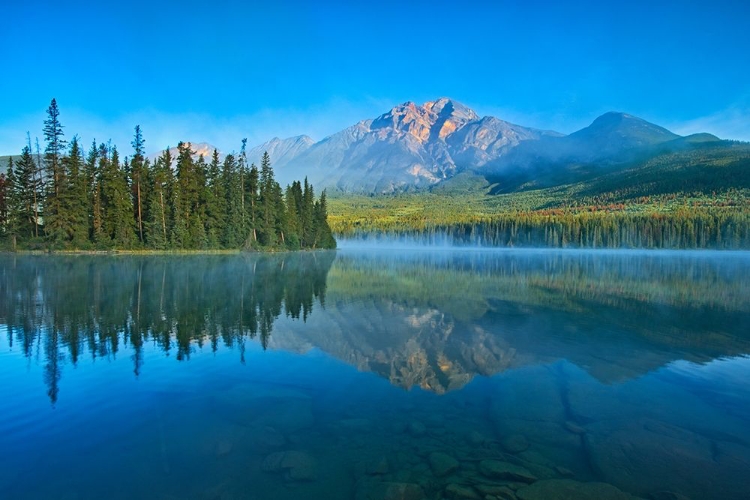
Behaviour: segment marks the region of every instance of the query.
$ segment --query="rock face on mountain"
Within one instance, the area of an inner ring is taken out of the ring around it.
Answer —
[[[389,192],[435,184],[469,167],[479,167],[488,161],[496,158],[523,141],[556,134],[514,125],[492,117],[481,118],[471,109],[453,100],[442,98],[420,105],[410,102],[397,106],[375,119],[362,121],[311,146],[289,161],[280,161],[271,156],[281,181],[308,176],[314,184],[349,191],[374,192]]]
[[[200,142],[200,143],[188,142],[193,153],[192,158],[197,161],[201,155],[207,163],[212,159],[213,151],[218,148],[208,143]],[[163,154],[163,150],[151,154],[147,156],[152,165]],[[172,157],[173,165],[179,154],[178,147],[172,147],[168,149]],[[219,151],[220,157],[222,161],[225,155]]]
[[[248,163],[259,166],[264,152],[267,152],[275,165],[285,165],[311,147],[314,143],[313,139],[306,135],[301,135],[284,139],[276,137],[247,151]]]

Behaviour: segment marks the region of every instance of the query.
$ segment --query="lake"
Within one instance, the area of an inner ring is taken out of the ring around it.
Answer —
[[[746,499],[750,488],[750,252],[480,250],[341,243],[339,251],[273,255],[105,256],[0,255],[0,497],[4,499],[179,499],[521,499]]]

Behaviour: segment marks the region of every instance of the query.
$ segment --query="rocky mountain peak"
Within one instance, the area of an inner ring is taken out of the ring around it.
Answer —
[[[479,119],[478,115],[471,109],[457,102],[447,98],[440,98],[434,101],[429,101],[420,106],[410,100],[392,109],[374,120],[371,126],[372,130],[391,130],[399,134],[409,134],[423,144],[429,141],[438,139],[443,140],[448,136],[468,123]]]

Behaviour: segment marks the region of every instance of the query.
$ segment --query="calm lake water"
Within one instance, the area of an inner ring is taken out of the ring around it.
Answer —
[[[84,499],[422,499],[746,499],[750,491],[750,253],[505,251],[359,247],[345,244],[338,252],[285,255],[196,256],[0,256],[0,499]]]

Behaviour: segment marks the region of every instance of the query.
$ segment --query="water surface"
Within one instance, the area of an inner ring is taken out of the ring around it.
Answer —
[[[337,251],[278,255],[141,257],[127,256],[0,256],[0,498],[329,498],[333,499],[420,498],[645,498],[742,499],[750,493],[750,258],[749,253],[661,252],[486,251],[351,247]]]

